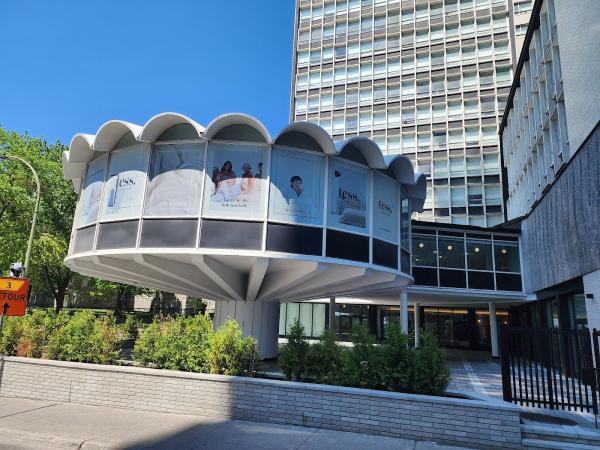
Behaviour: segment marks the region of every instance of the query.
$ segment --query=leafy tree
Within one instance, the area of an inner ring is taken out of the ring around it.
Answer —
[[[139,287],[137,286],[119,283],[98,279],[93,279],[93,286],[91,286],[90,293],[93,296],[107,298],[116,298],[115,308],[115,312],[120,312],[126,309],[125,307],[125,303],[127,299],[137,295],[147,295],[153,292],[153,290]]]
[[[19,156],[26,160],[34,167],[40,178],[41,190],[40,207],[31,263],[31,267],[27,268],[32,282],[32,292],[43,295],[51,295],[54,299],[56,308],[61,309],[73,273],[62,264],[67,253],[77,196],[71,183],[63,178],[62,167],[62,152],[68,148],[59,143],[49,145],[41,139],[6,131],[0,127],[0,153]],[[19,162],[10,159],[0,162],[0,272],[6,273],[11,262],[23,261],[30,229],[36,193],[35,183],[29,169]]]

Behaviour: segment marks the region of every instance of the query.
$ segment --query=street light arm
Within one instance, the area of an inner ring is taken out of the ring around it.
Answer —
[[[35,205],[30,233],[25,257],[25,261],[23,271],[23,277],[26,277],[28,272],[32,249],[33,241],[34,238],[40,199],[41,190],[39,177],[36,171],[30,163],[24,159],[20,157],[13,155],[3,155],[1,159],[13,159],[17,160],[21,162],[29,168],[33,175],[36,185],[36,198]]]

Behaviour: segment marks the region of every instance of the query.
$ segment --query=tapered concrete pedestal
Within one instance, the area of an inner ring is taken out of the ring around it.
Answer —
[[[258,343],[259,350],[263,359],[276,358],[278,354],[279,316],[280,310],[280,302],[245,301],[215,301],[215,308],[214,327],[217,328],[229,318],[235,319],[240,325],[245,336],[251,336],[255,338]]]

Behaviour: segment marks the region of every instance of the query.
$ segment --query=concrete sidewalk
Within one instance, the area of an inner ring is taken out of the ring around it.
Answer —
[[[291,449],[313,450],[322,449],[367,450],[374,449],[449,450],[456,447],[442,446],[434,443],[309,428],[232,420],[214,419],[196,416],[146,412],[95,406],[4,397],[0,396],[0,449],[188,449],[209,449],[280,450]]]

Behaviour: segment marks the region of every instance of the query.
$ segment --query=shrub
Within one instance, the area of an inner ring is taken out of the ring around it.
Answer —
[[[243,333],[238,323],[234,319],[229,319],[214,332],[209,337],[209,347],[207,353],[207,362],[210,373],[230,375],[242,375],[251,376],[254,372],[260,357],[257,348],[256,341],[251,337],[243,337]]]
[[[446,364],[446,354],[443,348],[441,348],[434,334],[429,329],[422,329],[421,336],[420,346],[415,349],[415,354],[414,375],[415,373],[414,388],[415,392],[424,394],[441,395],[446,389],[450,379],[450,371]]]
[[[69,361],[99,363],[105,364],[114,362],[119,356],[122,341],[126,338],[121,328],[116,326],[115,317],[106,315],[97,319],[92,311],[78,311],[62,326],[57,327],[49,337],[42,356],[46,358]]]
[[[69,316],[66,312],[62,312],[57,315],[52,310],[40,309],[36,309],[32,312],[22,317],[11,317],[5,318],[5,323],[2,337],[0,339],[0,353],[11,355],[38,358],[40,358],[51,334],[58,328],[62,326],[69,320]]]
[[[206,353],[208,346],[208,337],[211,332],[212,326],[210,319],[206,316],[181,317],[169,318],[161,322],[157,320],[143,330],[136,342],[133,351],[133,359],[144,366],[150,363],[159,368],[196,372],[206,371]]]
[[[367,327],[359,326],[353,334],[352,339],[353,347],[347,350],[343,353],[342,380],[342,385],[374,389],[381,388],[383,377],[383,368],[380,349],[376,346],[374,337],[369,334]]]
[[[298,319],[297,319],[290,328],[287,339],[287,343],[283,347],[280,352],[278,360],[280,366],[288,380],[298,381],[302,381],[305,377],[307,370],[307,360],[310,346],[304,335],[304,328]]]
[[[386,330],[386,339],[381,346],[381,355],[383,367],[383,383],[388,390],[397,391],[409,391],[413,390],[414,380],[415,350],[409,346],[408,336],[402,332],[399,324],[391,324]]]
[[[140,323],[136,316],[130,314],[126,316],[126,317],[123,323],[123,327],[127,335],[128,339],[136,340],[139,336],[139,329]]]
[[[310,346],[307,361],[307,375],[317,383],[326,384],[339,384],[342,365],[342,349],[337,342],[335,333],[327,329],[318,342]]]
[[[18,342],[23,333],[23,319],[16,317],[4,317],[3,332],[0,338],[0,354],[7,355],[15,355]]]

